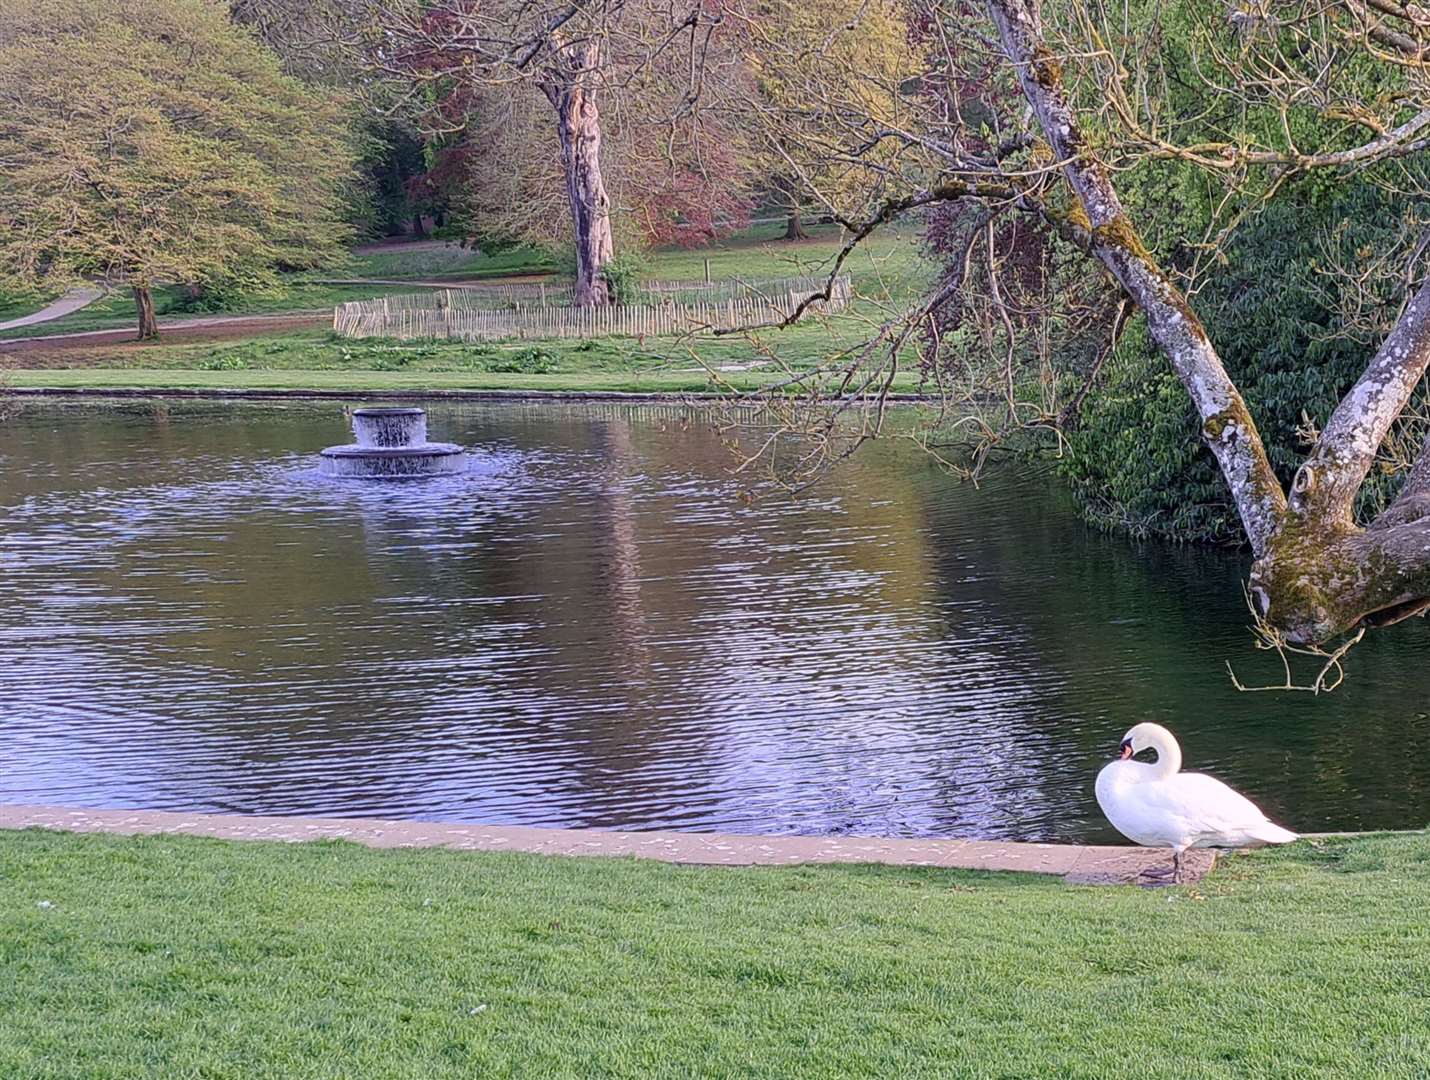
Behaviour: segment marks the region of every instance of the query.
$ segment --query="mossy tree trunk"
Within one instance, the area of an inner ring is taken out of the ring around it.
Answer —
[[[1004,51],[1013,64],[1024,94],[1082,211],[1073,225],[1083,248],[1098,259],[1144,315],[1152,336],[1191,397],[1201,419],[1203,438],[1221,466],[1255,556],[1250,588],[1263,618],[1293,642],[1319,643],[1360,625],[1385,625],[1425,611],[1430,604],[1430,438],[1397,501],[1367,527],[1353,521],[1353,504],[1384,440],[1430,365],[1430,279],[1423,285],[1365,371],[1333,413],[1286,495],[1275,475],[1252,416],[1187,298],[1145,249],[1124,211],[1110,174],[1083,142],[1079,121],[1064,92],[1060,63],[1044,45],[1037,0],[988,0]]]

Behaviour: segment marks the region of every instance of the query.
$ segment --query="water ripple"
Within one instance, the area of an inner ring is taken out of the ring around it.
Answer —
[[[650,409],[434,406],[431,431],[473,448],[470,472],[424,484],[361,484],[322,477],[312,455],[345,435],[336,409],[139,405],[120,411],[33,406],[0,429],[0,801],[639,828],[1100,840],[1111,836],[1091,800],[1091,778],[1127,726],[1147,716],[1177,728],[1192,759],[1245,788],[1300,829],[1421,825],[1430,815],[1430,739],[1423,627],[1385,633],[1352,655],[1349,690],[1314,702],[1235,694],[1224,677],[1224,659],[1254,671],[1239,605],[1240,560],[1224,553],[1130,545],[1086,531],[1047,480],[998,475],[974,491],[899,448],[876,446],[811,496],[742,502],[719,434]]]

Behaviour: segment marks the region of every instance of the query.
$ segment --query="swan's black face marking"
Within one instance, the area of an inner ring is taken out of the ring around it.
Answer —
[[[1120,759],[1125,760],[1132,757],[1135,753],[1131,739],[1124,739],[1120,745]]]

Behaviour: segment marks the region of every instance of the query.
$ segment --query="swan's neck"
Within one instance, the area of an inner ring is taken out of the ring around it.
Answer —
[[[1157,754],[1157,761],[1149,767],[1153,770],[1149,779],[1164,780],[1178,773],[1182,765],[1182,755],[1179,745],[1170,734],[1157,733],[1149,740],[1150,746]]]

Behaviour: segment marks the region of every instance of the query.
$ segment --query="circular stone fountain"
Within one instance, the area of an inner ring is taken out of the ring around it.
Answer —
[[[425,410],[400,406],[396,408],[361,408],[353,411],[352,422],[356,444],[325,448],[321,453],[323,471],[330,476],[373,479],[414,479],[459,473],[466,468],[465,449],[457,444],[427,442]]]

